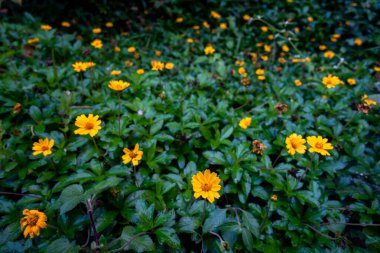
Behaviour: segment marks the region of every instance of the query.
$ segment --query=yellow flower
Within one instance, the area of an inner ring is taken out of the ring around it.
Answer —
[[[88,118],[83,114],[81,115],[76,117],[75,126],[79,127],[78,129],[74,131],[75,134],[82,135],[89,135],[93,138],[98,132],[101,128],[100,123],[101,125],[101,120],[98,120],[99,116],[97,115],[93,116],[93,114],[89,114]]]
[[[377,102],[373,100],[369,99],[366,99],[369,97],[365,94],[362,96],[362,100],[366,103],[365,104],[369,105],[369,106],[373,104],[373,105],[377,105]]]
[[[264,55],[260,57],[262,58],[261,59],[264,61],[268,61],[269,57],[268,59],[268,56]]]
[[[227,24],[225,23],[221,23],[220,26],[221,29],[223,30],[227,29]]]
[[[292,134],[286,138],[285,142],[288,154],[295,155],[296,152],[302,154],[304,154],[306,150],[306,146],[302,144],[306,144],[306,140],[302,138],[302,136],[294,133]]]
[[[348,84],[351,85],[356,85],[356,80],[352,78],[348,78],[347,81]]]
[[[132,53],[136,51],[136,48],[134,47],[129,47],[127,51],[130,53]]]
[[[160,62],[162,61],[152,60],[151,62],[151,66],[152,66],[151,70],[156,71],[162,71],[164,68],[164,63]]]
[[[219,178],[215,172],[212,172],[208,169],[206,169],[204,173],[200,172],[199,172],[195,175],[192,176],[192,180],[191,182],[193,187],[194,195],[194,196],[197,200],[200,196],[205,199],[206,199],[211,203],[213,203],[215,199],[219,199],[221,195],[217,192],[221,190],[220,182]]]
[[[40,29],[41,28],[43,30],[48,31],[52,29],[53,28],[49,25],[41,25]]]
[[[320,45],[319,46],[319,50],[323,51],[327,49],[328,48],[324,45],[322,44]]]
[[[260,28],[262,32],[267,32],[268,31],[268,27],[264,26],[263,26]]]
[[[251,125],[252,119],[249,117],[245,117],[247,118],[242,118],[244,119],[240,120],[239,125],[241,128],[246,129]]]
[[[242,75],[246,74],[246,71],[244,67],[240,67],[238,70],[238,72],[241,76]]]
[[[130,85],[130,83],[122,81],[123,80],[111,80],[109,83],[108,87],[111,89],[115,90],[116,91],[121,91],[129,87]]]
[[[322,136],[308,136],[307,138],[307,142],[310,146],[309,151],[311,153],[315,152],[319,153],[324,156],[330,156],[330,153],[326,150],[332,150],[333,148],[333,146],[329,143],[327,138],[322,138]]]
[[[289,47],[287,45],[283,45],[282,47],[282,51],[287,52],[289,52]]]
[[[205,21],[201,24],[206,28],[209,29],[210,27],[209,23]]]
[[[108,28],[109,28],[113,27],[113,23],[111,22],[106,22],[105,26]]]
[[[297,78],[294,82],[296,86],[301,86],[302,84],[303,83],[299,80]]]
[[[33,39],[29,39],[27,42],[28,44],[32,44],[40,42],[40,39],[38,38],[31,38]]]
[[[193,30],[199,30],[201,28],[197,25],[195,26],[193,26]]]
[[[83,72],[87,70],[87,65],[85,63],[81,62],[74,62],[76,63],[72,64],[72,66],[75,72],[81,72],[81,71]]]
[[[84,64],[86,69],[94,67],[96,64],[93,62],[86,62],[82,63]]]
[[[139,161],[142,159],[143,151],[139,150],[139,144],[136,144],[134,150],[129,150],[128,148],[124,148],[123,150],[124,154],[122,157],[123,163],[126,164],[127,164],[132,161],[133,166],[137,166]]]
[[[95,39],[91,44],[93,47],[99,49],[103,47],[102,41],[99,39]]]
[[[265,73],[266,72],[262,69],[257,69],[255,73],[257,74],[255,75],[264,75]]]
[[[308,22],[313,22],[314,21],[313,17],[309,17],[307,18]]]
[[[194,43],[194,40],[191,38],[189,38],[185,41],[187,41],[187,43]]]
[[[161,56],[161,51],[157,50],[155,50],[155,56],[158,56],[156,57]]]
[[[300,31],[301,30],[297,27],[294,28],[295,33],[299,33]]]
[[[354,41],[354,44],[358,46],[361,46],[363,42],[360,38],[356,38]]]
[[[119,70],[114,70],[110,72],[111,77],[112,76],[116,76],[121,74],[121,71]]]
[[[114,50],[114,52],[119,53],[121,51],[120,47],[115,47]]]
[[[212,54],[216,51],[215,50],[211,45],[209,45],[204,49],[204,53],[207,54],[205,55]]]
[[[135,72],[140,75],[141,75],[145,73],[144,69],[139,69]]]
[[[265,44],[262,42],[258,42],[257,44],[256,42],[256,47],[261,47]]]
[[[264,51],[266,52],[270,52],[271,51],[271,47],[268,45],[264,45]]]
[[[277,195],[272,195],[271,198],[272,201],[276,202],[278,198],[277,199]]]
[[[259,78],[257,79],[261,81],[265,80],[265,76],[261,75],[260,75],[256,77]]]
[[[268,35],[268,39],[271,40],[275,39],[274,38],[274,36],[275,35],[272,34]]]
[[[243,61],[236,60],[235,63],[236,65],[243,66],[245,65],[245,62]]]
[[[250,20],[251,17],[249,15],[245,14],[243,17],[244,20],[246,21]]]
[[[211,16],[216,19],[220,19],[221,17],[221,16],[218,12],[214,11],[211,11]]]
[[[165,68],[170,70],[173,69],[174,65],[172,62],[169,62],[165,64]]]
[[[126,67],[127,65],[128,67],[133,66],[133,62],[129,61],[131,60],[126,60],[125,63]]]
[[[336,55],[335,54],[333,51],[329,50],[330,51],[326,51],[324,54],[324,57],[327,58],[331,59],[332,58]]]
[[[183,22],[183,18],[182,17],[178,17],[176,20],[176,23],[182,23]]]
[[[65,21],[63,21],[62,23],[61,21],[61,26],[64,27],[71,27],[71,24],[69,22]]]
[[[23,233],[25,239],[29,234],[30,238],[34,238],[34,235],[39,236],[40,234],[40,229],[45,228],[47,228],[47,218],[44,212],[41,212],[37,210],[34,210],[24,209],[23,212],[24,217],[20,220],[20,226],[21,230],[24,230]]]
[[[91,31],[95,34],[100,34],[102,32],[101,28],[95,28]]]
[[[380,72],[380,67],[376,66],[374,68],[375,73],[376,72]]]
[[[40,138],[38,142],[34,142],[33,145],[32,150],[34,151],[33,154],[35,156],[36,156],[42,153],[45,156],[52,154],[51,149],[54,145],[54,141],[53,139],[49,140],[48,138],[45,138],[45,140],[41,139]]]
[[[327,88],[334,88],[335,86],[340,84],[341,82],[341,80],[336,76],[332,76],[331,74],[327,75],[329,76],[323,77],[322,81],[324,85],[326,85]]]

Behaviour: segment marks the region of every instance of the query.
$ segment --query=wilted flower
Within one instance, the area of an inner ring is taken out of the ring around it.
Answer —
[[[251,124],[252,119],[249,117],[245,117],[247,118],[243,118],[241,121],[240,119],[239,126],[244,129],[248,128]]]
[[[311,147],[309,148],[309,152],[311,153],[315,152],[319,153],[324,156],[330,156],[330,153],[326,150],[332,150],[333,148],[333,147],[329,142],[328,144],[328,139],[321,136],[308,136],[307,138],[307,142]]]
[[[128,67],[133,66],[133,62],[129,61],[131,60],[126,60],[125,63],[126,67],[127,65]]]
[[[13,114],[17,114],[21,111],[22,107],[22,106],[20,103],[16,103],[13,108]]]
[[[103,47],[102,41],[99,39],[95,39],[91,44],[93,47],[99,49]]]
[[[264,150],[264,149],[268,148],[259,140],[254,140],[252,143],[254,147],[252,151],[252,152],[257,154],[262,155]]]
[[[23,232],[25,239],[29,234],[30,238],[34,238],[34,235],[39,236],[40,234],[40,229],[45,228],[47,228],[47,223],[46,225],[47,218],[44,212],[41,212],[37,210],[34,210],[24,209],[23,212],[24,217],[20,220],[20,226],[21,230],[25,230]]]
[[[93,116],[93,114],[89,114],[88,118],[83,114],[77,117],[76,116],[75,126],[79,127],[78,129],[74,131],[75,134],[82,135],[89,135],[93,138],[98,132],[101,128],[100,123],[101,125],[101,120],[98,120],[99,116],[97,115]]]
[[[287,105],[285,104],[281,104],[283,103],[279,102],[273,107],[276,109],[277,113],[281,114],[287,111]]]
[[[197,200],[201,195],[203,199],[207,199],[210,203],[213,203],[215,199],[219,199],[221,195],[217,192],[221,190],[220,182],[219,178],[215,172],[212,172],[208,169],[206,169],[204,173],[200,172],[199,172],[195,175],[192,176],[192,183],[194,194],[194,196]]]
[[[123,163],[126,164],[127,164],[132,161],[133,166],[137,166],[139,161],[142,159],[143,151],[139,150],[139,144],[136,144],[133,150],[129,150],[128,148],[124,148],[123,150],[124,154],[122,157]]]
[[[369,111],[372,107],[370,105],[363,103],[365,104],[358,104],[357,107],[358,111],[364,113],[364,114],[368,114]]]
[[[296,152],[302,154],[304,154],[306,150],[306,146],[302,144],[306,144],[306,140],[302,138],[302,136],[294,133],[292,134],[286,138],[285,142],[288,154],[295,155]]]
[[[46,138],[44,140],[40,138],[38,142],[34,142],[33,145],[32,150],[34,151],[32,155],[36,156],[42,153],[45,156],[52,154],[51,149],[54,145],[54,141],[53,139],[49,140],[50,139]]]
[[[130,85],[130,83],[122,81],[123,80],[111,80],[109,83],[108,87],[116,91],[121,91],[129,87]]]
[[[248,86],[250,84],[250,80],[248,78],[244,78],[241,80],[241,84],[245,85],[243,86]]]

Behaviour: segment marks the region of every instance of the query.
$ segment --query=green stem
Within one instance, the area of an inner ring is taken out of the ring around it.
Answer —
[[[121,115],[120,117],[121,113],[121,100],[120,96],[121,98],[120,92],[118,92],[118,121],[119,133],[119,137],[121,137]]]

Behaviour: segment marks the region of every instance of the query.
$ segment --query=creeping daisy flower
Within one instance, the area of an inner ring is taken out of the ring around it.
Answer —
[[[36,156],[42,153],[45,156],[52,154],[51,149],[54,145],[54,141],[53,139],[49,140],[50,139],[46,138],[44,140],[40,138],[38,142],[34,142],[33,145],[32,150],[34,151],[32,155]]]
[[[204,49],[204,53],[207,55],[212,54],[215,52],[215,49],[210,45],[208,46]]]
[[[47,218],[44,212],[41,212],[37,210],[32,210],[26,209],[22,211],[24,216],[25,217],[20,220],[20,226],[21,230],[25,230],[23,232],[25,239],[29,234],[30,238],[34,238],[34,235],[39,236],[40,234],[40,229],[43,228],[47,228]]]
[[[79,127],[78,129],[74,131],[75,134],[82,135],[89,135],[93,138],[98,132],[101,128],[100,123],[101,125],[101,120],[98,120],[99,116],[97,115],[93,116],[93,114],[89,114],[87,118],[84,114],[82,114],[76,118],[75,125],[75,126]]]
[[[248,128],[251,124],[252,119],[249,117],[245,117],[247,118],[243,118],[241,121],[240,119],[239,126],[244,129]]]
[[[108,87],[116,91],[121,91],[129,87],[130,85],[130,83],[122,81],[123,80],[111,80],[109,83]]]
[[[162,61],[152,60],[151,63],[152,69],[151,67],[152,71],[162,71],[164,68],[164,63],[160,62]]]
[[[48,31],[52,29],[53,28],[49,25],[48,25],[44,24],[46,25],[41,25],[40,29],[41,28],[43,30]]]
[[[99,39],[95,39],[91,44],[94,48],[101,49],[103,46],[102,41]]]
[[[310,146],[309,151],[311,153],[315,152],[319,153],[324,156],[330,156],[330,153],[326,150],[332,150],[333,148],[333,146],[329,143],[327,138],[322,138],[322,136],[308,136],[307,138],[307,142]]]
[[[341,84],[341,80],[337,76],[333,76],[330,74],[327,76],[323,77],[322,82],[329,90],[329,88],[333,88],[337,85]]]
[[[220,194],[218,192],[221,188],[220,184],[220,180],[216,173],[214,172],[211,173],[209,169],[206,169],[204,173],[200,172],[199,172],[195,175],[192,176],[192,183],[194,194],[194,196],[197,200],[201,195],[203,199],[207,199],[210,203],[213,203],[215,199],[219,199],[220,198]]]
[[[295,155],[296,152],[302,154],[304,154],[306,149],[306,145],[302,145],[306,143],[306,140],[302,138],[302,136],[294,133],[292,134],[286,138],[285,142],[288,154]]]
[[[137,166],[139,161],[142,159],[143,151],[139,150],[139,144],[136,144],[134,149],[132,150],[127,149],[129,148],[124,148],[123,150],[124,154],[122,157],[123,163],[126,164],[127,164],[132,161],[132,164],[135,166]]]

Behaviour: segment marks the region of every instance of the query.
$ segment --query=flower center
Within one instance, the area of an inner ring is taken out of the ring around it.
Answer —
[[[85,129],[89,130],[93,129],[94,125],[92,122],[87,122],[85,126]]]
[[[33,226],[35,226],[37,224],[39,217],[37,214],[30,214],[28,217],[28,225]]]
[[[205,185],[202,185],[201,189],[202,187],[202,191],[210,191],[212,187],[213,186],[207,183],[203,184]]]
[[[323,144],[318,142],[315,144],[315,147],[319,149],[323,149]]]
[[[49,147],[47,146],[42,146],[41,149],[43,151],[49,150]]]
[[[133,152],[132,151],[129,155],[132,160],[133,158],[137,157],[137,153]]]
[[[297,149],[298,146],[296,142],[293,140],[292,142],[291,140],[291,145],[293,149]]]

